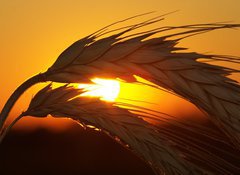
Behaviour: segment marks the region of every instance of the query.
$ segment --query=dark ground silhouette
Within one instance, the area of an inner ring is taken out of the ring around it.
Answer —
[[[3,175],[102,175],[100,174],[109,175],[131,175],[135,174],[142,175],[151,175],[153,174],[150,168],[141,160],[104,134],[92,130],[84,131],[80,126],[76,126],[63,133],[53,133],[46,130],[38,130],[34,132],[24,133],[11,131],[0,146],[0,174]]]
[[[115,142],[109,137],[102,133],[90,129],[84,130],[75,123],[72,127],[64,132],[57,133],[51,132],[45,129],[40,129],[35,131],[27,132],[11,131],[0,146],[0,174],[3,175],[136,175],[153,175],[152,170],[140,159],[132,153],[124,148],[119,144]],[[226,140],[223,134],[219,133],[221,140],[219,141],[212,140],[197,133],[199,132],[194,133],[171,126],[164,125],[159,128],[167,127],[169,129],[179,138],[187,138],[187,141],[192,141],[200,147],[205,149],[214,155],[216,155],[225,161],[231,164],[230,168],[226,168],[234,175],[239,175],[240,156],[240,152],[232,148],[231,145],[222,143],[222,140]],[[205,167],[209,167],[207,161],[200,162],[192,161]],[[210,128],[215,129],[212,125],[208,123],[201,123]],[[187,149],[192,149],[191,144],[186,144]],[[224,167],[225,163],[220,165],[220,167]]]

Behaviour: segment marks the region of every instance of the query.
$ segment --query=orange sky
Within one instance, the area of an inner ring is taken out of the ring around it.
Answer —
[[[0,79],[1,88],[0,93],[0,108],[2,108],[7,99],[16,87],[29,77],[40,72],[44,72],[55,60],[61,52],[73,42],[89,34],[106,25],[121,19],[138,14],[155,10],[157,15],[176,10],[180,11],[167,17],[165,21],[158,24],[161,25],[174,25],[194,23],[203,23],[225,21],[232,21],[240,24],[240,0],[203,0],[199,1],[185,0],[173,0],[169,1],[165,0],[118,0],[114,1],[108,0],[90,0],[86,1],[74,0],[1,0],[0,3],[0,45],[1,49],[0,56],[0,75],[2,75]],[[233,55],[240,56],[240,51],[239,47],[240,39],[240,30],[226,30],[216,31],[187,39],[181,43],[181,46],[188,47],[193,51]],[[169,95],[160,93],[161,99],[153,99],[157,90],[147,89],[151,93],[143,99],[157,103],[161,103],[162,110],[174,114],[188,115],[189,111],[197,111],[182,100],[173,98]],[[35,86],[25,94],[17,104],[11,115],[14,116],[24,110],[32,96],[42,85]],[[37,128],[36,122],[42,126],[50,127],[59,123],[58,125],[65,125],[70,122],[58,122],[59,120],[52,122],[45,122],[45,120],[31,120],[25,119],[16,126],[26,126],[30,128]],[[133,89],[133,87],[129,87],[124,86],[121,94],[129,98],[125,89]],[[136,95],[139,100],[144,96]],[[179,110],[183,105],[185,110]]]

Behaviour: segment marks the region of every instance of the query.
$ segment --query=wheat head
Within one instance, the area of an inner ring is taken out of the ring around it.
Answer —
[[[137,75],[187,100],[194,104],[199,108],[207,113],[212,121],[216,125],[229,136],[234,144],[239,148],[240,144],[240,88],[239,83],[227,77],[227,76],[240,71],[229,68],[213,65],[198,60],[202,58],[211,61],[222,60],[220,61],[240,63],[240,59],[235,57],[215,55],[210,55],[193,52],[186,52],[184,48],[180,48],[176,46],[183,38],[217,29],[234,28],[240,27],[240,24],[224,24],[220,23],[206,24],[200,24],[170,27],[162,27],[155,29],[138,33],[128,34],[128,33],[140,28],[162,20],[162,18],[158,19],[155,18],[150,20],[137,24],[106,32],[100,31],[84,38],[76,42],[64,51],[44,75],[46,80],[50,81],[68,83],[84,82],[95,76],[107,78],[119,78],[129,82],[137,82],[133,75]],[[171,31],[174,34],[164,35],[157,37],[153,36],[167,31]],[[112,32],[115,33],[110,36],[98,39]],[[179,32],[173,32],[177,29],[183,30]]]
[[[107,134],[115,140],[122,144],[126,148],[131,150],[146,161],[153,169],[156,174],[170,174],[174,175],[201,174],[211,174],[211,173],[192,164],[182,159],[180,154],[173,149],[168,144],[168,138],[163,137],[156,127],[143,120],[141,116],[130,112],[126,109],[120,108],[114,105],[114,103],[104,102],[96,98],[82,97],[79,96],[83,91],[68,86],[64,86],[54,89],[51,88],[50,84],[36,94],[32,100],[27,110],[21,115],[26,116],[44,117],[48,115],[55,117],[67,117],[79,122],[82,126],[87,127],[93,126],[97,128],[101,131]]]

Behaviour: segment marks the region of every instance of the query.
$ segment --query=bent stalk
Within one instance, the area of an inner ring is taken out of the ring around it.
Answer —
[[[44,82],[45,78],[44,79],[45,75],[43,74],[39,74],[32,77],[27,80],[17,88],[9,98],[5,105],[4,106],[1,112],[0,117],[0,131],[2,130],[5,122],[9,114],[9,113],[16,102],[25,91],[32,86],[38,83],[43,82]]]
[[[17,117],[5,130],[4,129],[0,137],[0,144],[1,144],[6,135],[7,133],[8,135],[8,133],[13,126],[24,116],[24,113],[23,113]]]

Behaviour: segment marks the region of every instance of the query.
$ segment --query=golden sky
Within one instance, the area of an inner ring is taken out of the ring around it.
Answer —
[[[0,80],[1,87],[0,92],[0,108],[2,108],[7,99],[17,86],[31,76],[40,72],[44,72],[56,59],[61,52],[73,42],[97,30],[102,27],[118,20],[139,14],[152,11],[157,11],[154,15],[158,15],[177,10],[181,11],[167,16],[165,20],[157,25],[174,25],[194,23],[204,23],[224,21],[230,21],[236,23],[240,23],[240,0],[197,0],[132,0],[100,0],[87,0],[89,1],[78,0],[0,0],[0,63],[1,67],[0,72],[1,77]],[[226,30],[216,31],[186,39],[180,45],[202,53],[213,53],[240,56],[240,30]],[[153,102],[157,103],[161,103],[163,108],[166,112],[179,113],[186,115],[197,109],[179,99],[174,99],[170,96],[162,93],[158,95],[163,97]],[[11,115],[14,116],[24,110],[27,106],[30,99],[41,85],[34,87],[25,94],[17,104]],[[36,122],[40,125],[56,125],[52,123],[38,120],[32,120],[29,126],[29,120],[25,119],[18,124],[18,126],[36,127]],[[144,99],[151,100],[155,95],[156,91],[148,89],[151,93]],[[69,122],[57,122],[55,119],[54,122],[64,125]],[[182,108],[182,103],[184,103],[184,111]]]

